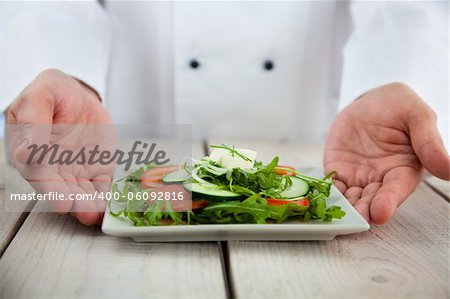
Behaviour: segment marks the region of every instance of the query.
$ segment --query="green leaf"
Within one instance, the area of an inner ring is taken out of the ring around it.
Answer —
[[[279,159],[279,158],[277,155],[267,166],[265,170],[266,173],[272,173],[277,165],[278,165]]]

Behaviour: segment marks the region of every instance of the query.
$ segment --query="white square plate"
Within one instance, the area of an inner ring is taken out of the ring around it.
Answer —
[[[106,234],[116,236],[131,238],[137,242],[178,242],[201,241],[235,240],[331,240],[337,235],[356,233],[367,231],[370,226],[360,215],[340,192],[333,186],[328,201],[328,205],[339,205],[347,214],[340,220],[335,219],[331,222],[326,223],[317,221],[301,222],[293,220],[280,224],[215,224],[158,226],[138,227],[133,225],[131,221],[123,217],[116,218],[109,213],[107,208],[102,225],[102,231]],[[304,168],[299,170],[304,174],[316,177],[321,177],[323,172],[320,168]]]

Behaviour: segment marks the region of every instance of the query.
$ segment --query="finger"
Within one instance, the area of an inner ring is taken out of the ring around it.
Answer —
[[[69,172],[61,172],[60,175],[64,180],[64,181],[70,189],[72,194],[77,194],[82,192],[82,190],[78,187],[77,180],[73,174]]]
[[[92,179],[92,183],[94,184],[96,190],[100,192],[107,192],[110,190],[111,186],[112,178],[108,175],[100,175]]]
[[[421,171],[408,167],[401,167],[389,171],[385,176],[381,188],[379,189],[370,206],[370,216],[373,223],[378,224],[385,224],[392,216],[397,208],[415,189],[421,179]]]
[[[65,176],[73,194],[78,194],[78,198],[75,200],[72,208],[71,215],[77,219],[83,224],[88,226],[95,225],[100,221],[99,205],[95,202],[98,200],[94,197],[95,189],[94,184],[90,181],[86,179],[80,178],[76,178],[70,173],[65,173],[64,177]]]
[[[98,220],[96,224],[97,226],[101,226],[103,221],[104,215],[103,211],[102,213],[101,211],[98,216]]]
[[[103,200],[106,196],[104,193],[102,194],[96,190],[94,183],[92,181],[85,179],[79,179],[79,185],[82,190],[87,193],[92,195],[93,197],[93,201],[96,205],[96,211],[102,212],[105,211],[106,205],[106,201]]]
[[[413,148],[421,163],[424,167],[434,175],[445,180],[450,180],[450,158],[446,150],[440,134],[437,127],[437,121],[436,114],[425,104],[425,108],[420,109],[421,113],[417,113],[410,117],[409,124],[410,136]]]
[[[346,184],[339,180],[335,179],[333,179],[333,183],[339,191],[343,194],[346,192],[347,188]]]
[[[40,91],[32,94],[29,92],[25,92],[18,97],[7,112],[6,118],[7,124],[25,124],[29,123],[36,124],[53,124],[53,103],[49,100],[50,96],[46,93]]]
[[[100,214],[97,209],[95,202],[91,201],[75,201],[73,210],[70,214],[77,219],[83,224],[87,226],[91,226],[96,224],[98,223],[100,218]]]
[[[87,193],[93,193],[97,190],[96,189],[93,183],[89,180],[81,178],[80,177],[77,181],[80,188]]]
[[[71,194],[74,196],[79,196],[79,198],[73,197],[67,200],[71,202],[78,202],[78,204],[73,204],[72,208],[72,212],[76,211],[77,212],[97,212],[98,208],[91,204],[84,204],[84,202],[94,202],[94,200],[91,200],[95,190],[94,186],[89,180],[80,178],[77,179],[72,173],[66,172],[62,172],[61,175],[68,186],[69,186]]]
[[[95,185],[96,182],[87,180],[86,183],[83,179],[83,183],[86,186],[82,189],[86,190],[92,194],[95,194],[94,199],[97,209],[97,211],[102,212],[104,212],[106,208],[106,202],[108,197],[106,193],[106,192],[110,191],[105,189],[103,185],[98,187],[103,191],[99,191]]]
[[[105,212],[107,205],[107,201],[105,200],[97,200],[96,202],[98,211],[101,213]]]
[[[71,213],[71,215],[75,218],[81,223],[85,225],[90,226],[95,225],[98,221],[99,215],[97,205],[89,196],[93,194],[85,191],[87,190],[83,188],[86,188],[88,189],[93,188],[93,185],[88,187],[88,186],[81,187],[80,185],[87,185],[87,182],[81,182],[78,179],[77,183],[71,185],[73,194],[78,194],[78,198],[74,201]]]
[[[362,193],[363,189],[360,187],[351,187],[347,189],[344,195],[350,203],[355,204],[356,201],[361,198]]]
[[[382,184],[378,182],[376,183],[372,183],[368,185],[363,189],[361,194],[361,198],[356,201],[354,205],[355,208],[361,215],[366,221],[370,222],[371,217],[370,214],[370,204],[381,185]]]
[[[100,175],[92,179],[92,183],[94,184],[96,190],[100,193],[101,193],[105,194],[111,190],[111,185],[112,179],[110,176],[106,175]],[[99,212],[103,212],[106,210],[107,200],[104,200],[108,197],[104,196],[103,196],[96,201]]]
[[[79,214],[85,212],[97,212],[97,209],[95,205],[91,204],[87,196],[83,198],[88,192],[82,187],[80,183],[80,179],[78,179],[71,173],[67,172],[63,172],[61,175],[69,187],[72,195],[72,199],[66,199],[71,202],[72,202],[71,215],[79,220]]]
[[[57,214],[65,214],[69,212],[72,208],[72,202],[69,200],[67,200],[68,196],[72,193],[71,187],[65,182],[66,180],[59,174],[55,172],[51,169],[47,167],[40,167],[36,168],[34,166],[31,170],[29,177],[27,175],[27,180],[35,190],[39,193],[44,194],[48,194],[52,193],[57,194],[63,194],[63,199],[54,200],[50,201],[50,204]]]

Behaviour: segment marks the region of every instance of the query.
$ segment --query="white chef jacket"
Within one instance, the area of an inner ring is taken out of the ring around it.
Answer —
[[[448,83],[448,2],[340,2],[314,1],[280,2],[177,2],[127,1],[44,2],[2,2],[0,7],[0,109],[4,110],[28,83],[41,71],[48,68],[57,68],[87,83],[99,93],[116,123],[192,123],[194,137],[224,137],[312,142],[322,141],[336,112],[364,92],[379,85],[397,81],[409,83],[439,114],[439,127],[444,138],[448,139],[449,116]]]

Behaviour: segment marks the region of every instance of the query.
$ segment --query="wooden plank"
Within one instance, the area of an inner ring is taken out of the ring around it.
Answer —
[[[435,191],[440,195],[449,201],[450,201],[450,182],[448,181],[443,180],[433,176],[430,175],[425,178],[425,182]]]
[[[135,243],[130,239],[115,238],[102,234],[99,228],[82,226],[69,216],[60,216],[55,214],[35,212],[31,213],[14,239],[0,260],[0,298],[71,298],[75,297],[86,298],[162,298],[187,297],[198,298],[226,298],[225,278],[222,271],[220,251],[217,243],[161,243],[141,244]],[[197,147],[193,151],[202,151]],[[34,212],[40,207],[36,206]]]
[[[0,298],[7,298],[140,298],[167,298],[182,297],[187,294],[196,298],[225,298],[225,288],[217,243],[188,243],[142,244],[135,243],[131,240],[111,237],[102,234],[98,228],[83,227],[70,217],[46,213],[31,213],[0,261]]]
[[[372,227],[370,231],[365,233],[339,237],[332,241],[312,242],[228,242],[228,269],[230,276],[232,291],[237,298],[343,298],[424,298],[448,298],[449,294],[448,284],[449,274],[449,224],[448,220],[449,206],[443,199],[422,183],[417,190],[399,209],[396,215],[388,225]],[[300,159],[317,162],[317,153],[312,149],[313,157],[309,158],[307,151],[302,158],[298,157],[306,146],[290,146],[291,153],[287,152],[285,145],[267,145],[267,143],[246,143],[241,146],[257,150],[262,155],[270,157],[276,154],[283,156],[287,164],[296,165]],[[320,147],[317,152],[322,152]]]
[[[0,190],[3,190],[5,186],[5,156],[4,143],[2,139],[0,139]]]
[[[2,207],[0,210],[0,258],[15,235],[26,218],[29,213],[23,212],[6,212]],[[0,190],[0,204],[4,204],[2,203],[4,196],[4,190]]]
[[[12,212],[5,210],[5,178],[4,174],[5,170],[5,162],[4,149],[2,140],[0,140],[0,258],[4,252],[11,241],[19,229],[28,214],[24,211]],[[27,209],[31,209],[32,205],[27,205]]]

